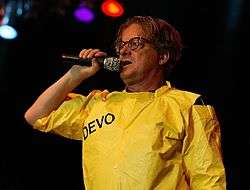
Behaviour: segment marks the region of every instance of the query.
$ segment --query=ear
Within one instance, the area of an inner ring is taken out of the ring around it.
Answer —
[[[167,52],[160,55],[160,57],[159,64],[162,65],[166,64],[168,62],[169,58],[170,57],[169,52]]]

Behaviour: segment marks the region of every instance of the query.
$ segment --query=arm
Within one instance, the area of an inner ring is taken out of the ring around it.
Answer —
[[[26,112],[24,117],[29,124],[32,125],[36,122],[35,121],[50,114],[53,110],[57,109],[58,107],[63,101],[69,92],[70,92],[75,88],[83,81],[88,78],[94,75],[100,68],[97,62],[93,61],[92,66],[90,67],[75,65],[63,76],[56,82],[53,84],[42,93],[34,103]],[[80,52],[79,57],[86,58],[90,58],[95,57],[104,56],[107,54],[97,49],[85,49]]]
[[[189,115],[189,125],[186,131],[186,135],[183,146],[184,163],[187,170],[187,174],[189,181],[191,189],[215,189],[222,190],[226,189],[226,179],[221,150],[220,137],[220,127],[213,108],[211,106],[199,105],[194,105],[191,109]]]

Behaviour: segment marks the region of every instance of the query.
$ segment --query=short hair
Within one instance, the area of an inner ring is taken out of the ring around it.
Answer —
[[[150,16],[135,16],[126,20],[126,22],[120,25],[119,30],[118,28],[116,43],[120,41],[122,33],[126,28],[132,24],[139,24],[142,28],[151,42],[152,42],[155,47],[157,52],[162,53],[169,52],[170,56],[170,60],[168,65],[168,69],[172,70],[172,69],[179,61],[181,57],[181,52],[184,46],[183,45],[181,37],[179,32],[170,24],[164,20],[159,18],[154,18]]]

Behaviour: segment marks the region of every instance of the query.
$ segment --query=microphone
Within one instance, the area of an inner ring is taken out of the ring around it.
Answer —
[[[110,71],[119,72],[120,70],[120,60],[118,58],[114,57],[97,57],[95,58],[98,63],[101,67]],[[62,56],[63,62],[71,64],[76,64],[84,66],[91,66],[92,64],[92,59],[94,58],[81,58],[73,55],[69,55],[63,54]]]

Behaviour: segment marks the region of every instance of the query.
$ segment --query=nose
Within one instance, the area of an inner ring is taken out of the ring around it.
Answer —
[[[128,44],[125,45],[125,46],[120,49],[120,56],[124,56],[129,55],[131,54],[131,50],[128,46]]]

